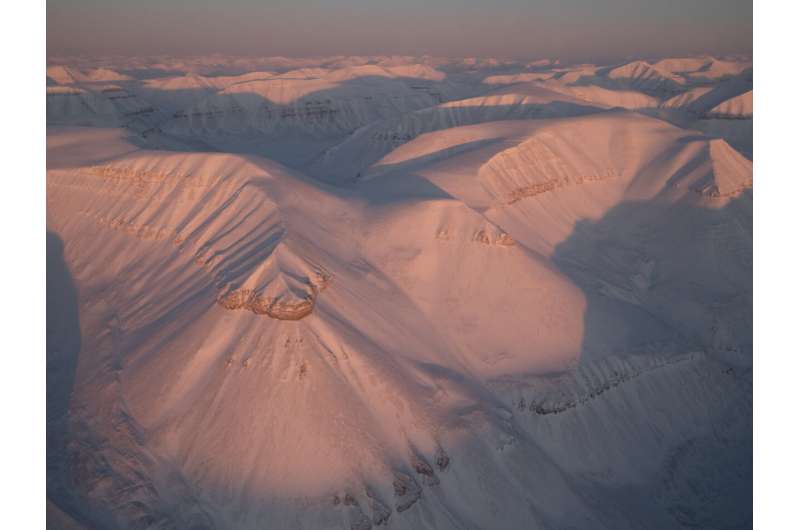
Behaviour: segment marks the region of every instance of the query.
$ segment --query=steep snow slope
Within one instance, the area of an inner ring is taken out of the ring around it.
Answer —
[[[186,109],[216,92],[219,88],[218,84],[214,82],[214,78],[210,78],[193,74],[181,76],[158,78],[144,81],[140,86],[133,88],[140,97],[172,113]]]
[[[165,119],[164,113],[117,85],[99,85],[91,87],[63,86],[47,86],[47,124],[52,125],[85,125],[115,127],[122,126],[140,133],[147,133],[155,128],[157,124]]]
[[[566,86],[557,81],[542,83],[520,83],[498,89],[485,96],[464,99],[409,113],[398,119],[380,121],[359,130],[343,142],[329,149],[305,171],[324,180],[345,181],[358,177],[366,168],[397,147],[424,133],[472,124],[505,120],[518,120],[536,118],[566,117],[597,112],[613,107],[640,108],[658,107],[658,100],[635,91],[610,90],[594,86]]]
[[[683,93],[673,97],[662,103],[661,108],[678,109],[683,110],[695,115],[703,116],[715,107],[727,100],[753,90],[753,84],[752,75],[742,75],[724,81],[715,85],[692,88]]]
[[[98,68],[90,71],[86,76],[86,81],[97,82],[112,82],[129,81],[133,79],[129,76],[123,75],[113,70],[105,68]]]
[[[365,66],[329,72],[320,77],[298,77],[295,72],[271,78],[234,84],[199,103],[178,117],[170,126],[171,130],[238,132],[252,130],[275,134],[286,129],[296,129],[312,135],[342,134],[372,121],[399,115],[404,112],[433,105],[444,99],[437,85],[428,83],[416,84],[398,79],[397,73],[375,66]]]
[[[524,73],[497,75],[488,76],[483,82],[490,85],[496,85],[511,84],[523,82],[540,81],[552,78],[556,74],[553,72],[524,72]]]
[[[318,497],[307,517],[336,517],[330,498],[350,494],[378,513],[415,504],[424,484],[434,485],[437,471],[448,469],[448,456],[438,441],[440,416],[448,408],[474,403],[478,381],[501,372],[550,370],[572,364],[578,353],[580,334],[581,294],[554,270],[513,246],[498,228],[456,202],[439,199],[410,205],[406,213],[428,219],[409,232],[404,217],[381,208],[365,208],[373,230],[354,241],[353,224],[346,216],[358,215],[358,202],[347,205],[265,162],[250,162],[228,155],[161,155],[143,151],[97,166],[52,170],[49,175],[50,227],[64,238],[77,283],[89,292],[85,307],[96,307],[98,323],[88,310],[85,347],[76,381],[78,408],[147,436],[98,433],[79,440],[75,457],[90,469],[106,461],[114,484],[126,483],[133,468],[158,492],[158,472],[145,462],[162,462],[165,470],[178,469],[211,502],[220,506],[208,515],[225,525],[256,526],[264,509],[276,512],[277,522],[296,516],[296,495]],[[130,518],[134,498],[152,518],[170,501],[151,490],[146,499],[133,495],[114,510],[114,517]],[[99,451],[90,437],[114,436],[108,452]],[[511,271],[523,285],[487,282]],[[469,255],[474,263],[455,278],[451,271]],[[270,403],[255,424],[251,403]],[[102,346],[104,326],[111,326],[111,351]],[[467,291],[477,303],[450,305]],[[221,450],[230,455],[215,465],[208,458]],[[82,493],[103,503],[102,493],[89,489]],[[464,374],[464,382],[444,376],[448,372]],[[525,347],[535,337],[542,350]],[[88,252],[96,257],[89,263],[78,257]],[[111,408],[98,407],[100,394]],[[404,525],[420,524],[415,515]]]
[[[117,135],[53,129],[48,139],[48,229],[63,242],[63,259],[77,288],[80,333],[65,451],[73,465],[61,472],[73,487],[67,492],[54,486],[51,494],[92,513],[109,527],[248,528],[474,528],[567,527],[632,528],[710,527],[746,520],[750,386],[748,317],[751,165],[726,145],[631,112],[616,111],[572,118],[492,122],[425,133],[387,154],[354,188],[331,188],[256,156],[140,151]]]
[[[594,83],[605,83],[609,88],[630,89],[635,90],[658,97],[663,97],[680,91],[684,83],[683,79],[669,72],[661,70],[655,66],[643,61],[634,61],[617,67],[598,71],[598,78]]]
[[[699,57],[688,57],[668,58],[662,59],[653,63],[653,67],[661,71],[677,74],[695,72],[706,69],[711,65],[713,58],[705,56]]]
[[[521,244],[550,257],[576,229],[581,219],[600,219],[621,202],[663,201],[665,206],[677,202],[676,210],[704,203],[710,210],[721,209],[752,186],[752,164],[722,140],[704,137],[637,114],[612,112],[562,120],[490,124],[459,128],[420,137],[389,154],[365,174],[377,181],[387,175],[409,172],[422,177],[481,212]],[[681,283],[690,250],[718,255],[717,248],[708,249],[702,236],[687,238],[686,256],[677,259],[669,256],[666,229],[658,224],[672,222],[665,211],[662,218],[642,220],[643,238],[649,233],[644,227],[652,223],[653,255],[639,249],[626,259],[630,266],[626,280],[607,278],[586,263],[602,297],[620,300],[630,307],[647,307],[647,299],[660,307],[648,307],[646,312],[664,322],[683,312],[666,301],[697,306],[691,312],[703,313],[706,300],[687,301],[670,293],[674,282]],[[696,347],[707,347],[714,339],[710,320],[681,323],[682,333]],[[729,280],[716,277],[714,261],[708,270],[695,273],[705,287],[722,297],[735,295],[728,290]],[[748,262],[731,259],[735,271],[736,283],[745,283],[749,271]],[[745,252],[749,244],[748,232],[731,229],[736,240],[735,252]],[[598,337],[592,348],[601,352],[608,337]],[[746,327],[732,342],[750,341]],[[693,214],[690,221],[700,224],[711,222]],[[655,323],[654,328],[642,333],[641,340],[647,335],[659,334]],[[663,267],[655,280],[654,267]],[[747,225],[746,218],[732,223]],[[631,313],[624,320],[637,321]],[[631,327],[632,338],[639,334]],[[741,215],[731,212],[722,217]]]
[[[636,90],[610,89],[592,85],[580,85],[576,86],[565,84],[561,80],[543,81],[542,86],[555,91],[568,94],[580,100],[605,107],[620,107],[628,109],[653,108],[659,106],[659,100]]]
[[[326,150],[321,157],[305,169],[311,174],[326,181],[349,181],[359,178],[362,172],[392,150],[424,133],[466,125],[504,120],[515,120],[571,116],[601,111],[607,106],[585,101],[564,87],[547,87],[534,83],[523,83],[499,89],[487,95],[450,102],[408,113],[397,119],[379,121],[358,130],[344,141]]]
[[[446,74],[427,65],[421,64],[410,64],[406,65],[389,66],[385,68],[393,75],[398,77],[414,79],[422,79],[430,81],[444,81],[446,78]]]
[[[738,118],[734,119],[722,118],[715,118],[711,117],[698,120],[692,123],[691,127],[696,130],[702,131],[706,134],[722,138],[743,155],[752,160],[753,158],[753,122],[752,118]]]
[[[694,111],[700,113],[704,112],[707,105],[701,103],[704,96],[712,95],[716,87],[710,86],[704,86],[700,87],[695,87],[668,99],[661,104],[661,108],[680,109],[684,109]]]
[[[718,80],[739,75],[749,69],[752,69],[752,62],[728,61],[716,59],[712,59],[710,63],[697,71],[685,74],[690,80],[698,82],[706,82]]]
[[[102,127],[48,126],[48,505],[54,523],[90,528],[293,529],[735,528],[749,526],[752,465],[752,164],[718,136],[752,142],[752,119],[710,118],[712,108],[753,88],[748,72],[709,87],[663,90],[645,62],[610,78],[611,69],[588,65],[556,69],[553,79],[503,84],[528,67],[510,61],[398,57],[260,58],[219,57],[127,59],[116,65],[83,60],[74,72],[106,68],[143,78],[118,82],[130,98],[109,99],[102,83],[82,79],[47,88],[67,99],[48,101],[48,122]],[[145,101],[161,116],[190,108],[207,114],[171,119],[170,136],[122,128],[126,100]],[[304,174],[255,155],[144,150],[144,145],[161,149],[272,153]],[[656,74],[690,71],[658,63]],[[510,76],[489,88],[490,75]]]
[[[275,74],[271,72],[253,72],[236,76],[221,76],[209,77],[193,74],[189,74],[182,76],[169,77],[146,80],[141,85],[129,87],[143,99],[173,114],[191,107],[220,90],[237,83],[270,78]]]
[[[585,77],[588,78],[593,77],[597,74],[599,67],[595,65],[584,64],[580,65],[576,65],[568,68],[558,68],[553,70],[556,72],[555,78],[559,79],[563,84],[572,84]]]
[[[738,151],[750,159],[753,157],[752,88],[752,77],[748,75],[733,78],[712,86],[694,88],[663,103],[658,110],[648,109],[644,111],[686,129],[700,131],[716,137],[722,138]]]
[[[76,69],[61,65],[56,65],[47,67],[47,76],[60,84],[70,84],[84,82],[88,80],[85,74]]]
[[[399,117],[407,112],[432,106],[444,100],[459,97],[474,89],[449,82],[439,82],[437,73],[430,69],[387,69],[370,65],[331,71],[309,72],[292,72],[271,78],[236,83],[205,97],[189,108],[176,114],[163,128],[170,133],[182,137],[197,137],[221,150],[265,154],[291,166],[302,167],[318,156],[321,152],[357,129],[373,122]],[[406,78],[405,75],[423,75],[423,78]]]
[[[726,100],[711,109],[708,113],[710,117],[733,118],[752,118],[753,114],[753,93],[752,90]]]
[[[555,69],[556,75],[553,79],[566,86],[594,86],[612,90],[633,91],[657,98],[663,98],[670,97],[682,91],[685,83],[683,78],[666,70],[661,69],[644,61],[635,61],[618,66],[610,67],[601,67],[594,65],[580,65],[562,69]]]
[[[540,59],[529,62],[525,65],[526,68],[533,69],[551,68],[560,64],[560,59],[544,59]]]

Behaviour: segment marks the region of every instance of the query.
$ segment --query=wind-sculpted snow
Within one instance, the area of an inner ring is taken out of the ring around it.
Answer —
[[[54,521],[90,528],[226,530],[317,528],[372,529],[727,528],[749,526],[752,466],[752,162],[712,131],[738,131],[746,142],[753,80],[741,62],[703,57],[609,67],[491,60],[363,56],[318,58],[132,58],[59,65],[48,70],[48,505]],[[141,106],[155,109],[146,137],[123,114]],[[294,170],[269,160],[273,153]]]

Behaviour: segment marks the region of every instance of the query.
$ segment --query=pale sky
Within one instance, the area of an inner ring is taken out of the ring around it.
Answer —
[[[735,0],[344,0],[47,0],[47,56],[80,55],[200,55],[205,54],[309,56],[395,54],[465,56],[491,56],[522,59],[548,57],[571,61],[597,61],[640,57],[702,53],[723,54],[752,52],[752,1]]]

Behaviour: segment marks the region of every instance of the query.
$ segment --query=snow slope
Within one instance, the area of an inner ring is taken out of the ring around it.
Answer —
[[[709,111],[709,115],[713,117],[734,118],[752,118],[753,112],[753,93],[752,90],[726,100],[714,107]]]
[[[723,102],[752,90],[753,86],[752,76],[742,75],[724,81],[714,85],[691,88],[685,92],[669,99],[662,104],[661,108],[671,108],[684,110],[696,115],[704,115]]]
[[[93,82],[112,82],[129,81],[133,79],[129,76],[123,75],[113,70],[105,68],[98,68],[90,71],[86,76],[87,80]]]
[[[688,73],[687,77],[693,81],[698,81],[703,82],[714,81],[729,77],[737,76],[752,68],[752,62],[736,61],[729,61],[716,59],[712,59],[709,64],[695,72]]]
[[[623,80],[617,85],[563,79],[521,82],[476,95],[489,71],[515,68],[506,61],[339,57],[307,62],[261,58],[235,64],[282,65],[286,74],[219,77],[184,76],[125,81],[125,95],[175,91],[176,98],[152,104],[160,112],[186,101],[190,110],[148,140],[124,123],[118,102],[88,83],[48,87],[48,510],[54,523],[77,528],[291,529],[733,528],[749,526],[752,464],[752,163],[722,139],[648,115],[671,90],[642,64],[610,76],[611,69],[577,67],[595,78]],[[681,114],[688,124],[749,121],[690,117],[683,108],[707,95],[679,87],[685,98],[658,112]],[[163,65],[208,72],[225,61],[162,58]],[[430,90],[463,90],[470,96],[442,102]],[[295,169],[254,154],[257,150],[293,161]],[[187,150],[193,141],[227,152]],[[733,99],[724,109],[739,112],[744,102]],[[170,152],[169,134],[186,141]]]
[[[360,129],[340,143],[327,149],[323,155],[306,168],[307,172],[321,179],[329,181],[347,181],[355,179],[370,166],[392,150],[424,133],[472,124],[499,121],[576,115],[597,112],[608,106],[584,100],[563,87],[547,87],[533,83],[523,83],[499,89],[487,95],[449,102],[405,114],[398,119],[377,121]]]
[[[235,83],[206,98],[177,117],[169,128],[173,130],[239,132],[243,130],[276,133],[284,128],[297,129],[312,135],[338,134],[351,131],[374,120],[395,116],[411,110],[433,105],[443,100],[449,87],[436,84],[443,75],[431,69],[396,67],[390,70],[370,65],[329,71],[293,72],[271,78]],[[402,80],[407,77],[414,81]]]
[[[637,90],[653,96],[661,97],[680,91],[684,82],[682,78],[661,69],[644,61],[634,61],[614,68],[598,71],[599,77],[612,87]]]
[[[675,74],[681,74],[695,72],[709,68],[714,58],[706,56],[692,57],[668,58],[662,59],[653,63],[654,67],[662,71],[669,72]]]
[[[58,85],[47,87],[47,123],[51,125],[83,125],[117,127],[125,127],[142,134],[152,131],[165,117],[163,112],[118,85],[100,85],[88,87]]]
[[[47,66],[47,77],[52,79],[61,84],[70,84],[83,82],[88,80],[85,74],[74,68],[61,65]]]
[[[551,78],[556,74],[552,72],[524,72],[524,73],[497,75],[489,76],[484,80],[484,83],[492,85],[514,84],[515,83],[546,80]]]
[[[427,132],[486,122],[540,118],[565,117],[597,112],[614,107],[639,108],[658,107],[657,99],[632,91],[611,90],[593,86],[566,86],[557,82],[541,83],[521,83],[495,90],[485,96],[463,99],[408,113],[398,119],[380,121],[359,130],[341,143],[329,149],[305,171],[325,180],[347,180],[355,178],[370,165],[400,145]]]

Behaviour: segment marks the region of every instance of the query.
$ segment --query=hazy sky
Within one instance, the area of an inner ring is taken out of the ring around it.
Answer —
[[[567,60],[609,60],[629,57],[695,53],[750,53],[752,49],[752,1],[729,0],[250,0],[47,0],[47,55],[146,55],[161,54],[192,55],[209,54],[312,56],[346,54],[425,54],[459,56],[497,56],[516,58],[558,57]]]

